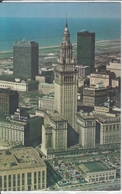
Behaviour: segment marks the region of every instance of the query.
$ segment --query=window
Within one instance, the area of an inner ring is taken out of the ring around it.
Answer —
[[[34,184],[36,184],[36,172],[34,172]]]
[[[38,175],[38,183],[40,183],[41,179],[41,172],[39,170]]]
[[[27,183],[28,185],[31,184],[31,173],[27,173]]]
[[[0,176],[0,190],[2,187],[2,176]]]
[[[14,173],[13,178],[13,187],[16,186],[16,175]]]
[[[26,184],[25,183],[25,175],[26,174],[22,173],[22,185]]]
[[[7,186],[7,179],[5,174],[4,179],[4,188],[8,187]]]
[[[19,187],[20,185],[20,174],[18,174],[17,177],[17,183]]]
[[[45,173],[46,172],[42,171],[42,185],[44,183],[45,177]]]
[[[11,175],[9,175],[8,178],[9,187],[11,187]]]

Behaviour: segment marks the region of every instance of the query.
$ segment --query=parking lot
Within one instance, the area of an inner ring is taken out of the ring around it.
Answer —
[[[75,165],[79,165],[79,164],[87,162],[91,162],[100,161],[107,164],[113,168],[116,169],[117,174],[116,175],[117,181],[121,180],[120,179],[120,153],[116,151],[115,152],[107,153],[92,154],[88,156],[86,155],[87,156],[71,157],[70,159],[68,158],[57,159],[49,160],[48,162],[50,166],[54,171],[53,174],[57,173],[56,174],[61,178],[57,181],[55,179],[55,183],[52,183],[55,185],[56,183],[56,187],[54,186],[53,190],[58,190],[62,189],[67,190],[69,187],[69,190],[74,190],[78,189],[78,187],[83,189],[86,185],[91,188],[92,191],[95,187],[97,191],[97,185],[100,191],[101,190],[110,190],[110,188],[106,185],[109,184],[113,184],[110,180],[107,182],[103,181],[103,183],[88,183],[85,180],[77,170]],[[102,187],[100,188],[98,186],[102,184]],[[115,179],[114,181],[116,181]],[[119,186],[119,183],[118,184]]]

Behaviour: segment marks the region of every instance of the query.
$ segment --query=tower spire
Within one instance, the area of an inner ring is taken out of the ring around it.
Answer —
[[[66,27],[68,27],[67,18],[67,10],[66,13]]]

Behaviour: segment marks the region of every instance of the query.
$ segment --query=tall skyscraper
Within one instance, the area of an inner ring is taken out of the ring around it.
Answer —
[[[77,33],[77,65],[89,66],[90,68],[90,72],[93,72],[94,70],[95,53],[95,34],[94,32],[82,31]]]
[[[60,57],[59,57],[57,66],[54,71],[55,79],[55,91],[54,104],[55,110],[61,114],[65,119],[67,119],[69,124],[74,128],[75,128],[75,121],[77,109],[77,71],[75,68],[75,61],[72,56],[72,45],[70,41],[70,35],[68,27],[68,26],[67,22],[64,29],[63,38],[63,40],[60,46]]]
[[[35,80],[35,76],[39,75],[38,74],[38,43],[34,42],[24,41],[18,41],[13,44],[13,73],[14,77],[19,78],[23,78]]]

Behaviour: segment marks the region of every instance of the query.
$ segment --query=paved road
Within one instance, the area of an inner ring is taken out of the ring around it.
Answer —
[[[120,180],[113,182],[100,183],[96,184],[90,184],[92,185],[87,184],[87,183],[82,186],[74,185],[76,186],[67,186],[58,188],[57,190],[71,191],[75,190],[84,191],[89,190],[87,191],[91,190],[95,190],[97,191],[102,190],[106,191],[104,190],[119,190],[120,188]]]

